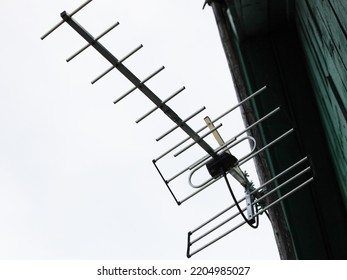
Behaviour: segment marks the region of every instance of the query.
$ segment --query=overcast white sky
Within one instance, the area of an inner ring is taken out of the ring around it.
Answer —
[[[58,22],[62,11],[74,11],[84,0],[0,0],[0,29],[2,37],[0,48],[0,132],[0,259],[185,259],[187,232],[232,203],[224,183],[219,183],[180,206],[176,205],[155,169],[151,161],[185,136],[179,130],[157,144],[155,139],[174,125],[160,112],[156,112],[136,126],[135,120],[154,106],[138,90],[115,106],[112,101],[132,87],[130,83],[115,70],[94,85],[89,83],[110,65],[91,47],[68,64],[64,60],[86,44],[66,23],[42,42],[39,37]],[[163,99],[185,85],[186,90],[168,104],[184,118],[205,105],[207,109],[190,123],[196,130],[202,126],[204,115],[216,117],[237,103],[231,78],[220,41],[212,10],[208,7],[202,11],[203,0],[135,0],[131,1],[95,0],[74,17],[95,37],[118,20],[120,25],[100,41],[119,59],[142,43],[145,47],[125,63],[141,80],[163,65],[167,68],[147,84]],[[254,230],[244,226],[194,257],[198,259],[279,259],[272,231],[266,217],[262,215],[259,230]],[[221,132],[225,140],[243,128],[239,112],[235,112],[223,125]],[[171,157],[163,167],[168,177],[187,166]],[[196,147],[182,160],[191,163],[203,154]],[[179,183],[180,187],[190,190],[186,180]],[[245,166],[255,183],[255,172]],[[234,183],[236,190],[241,188]],[[211,138],[211,145],[216,146]]]

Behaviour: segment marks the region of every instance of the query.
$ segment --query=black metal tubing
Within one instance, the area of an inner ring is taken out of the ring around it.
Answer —
[[[190,254],[190,250],[191,246],[192,245],[190,239],[191,241],[191,237],[192,233],[190,232],[188,232],[187,239],[188,239],[187,242],[187,250],[186,254],[187,258],[189,258],[193,255]]]
[[[156,164],[156,161],[154,160],[152,161],[156,169],[164,182],[172,196],[177,204],[177,205],[181,205],[181,202],[177,200],[177,199],[170,187],[168,183],[164,177]]]

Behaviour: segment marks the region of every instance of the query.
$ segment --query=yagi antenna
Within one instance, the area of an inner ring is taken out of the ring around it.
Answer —
[[[72,17],[93,0],[89,0],[69,14],[65,11],[61,13],[62,20],[40,38],[44,39],[65,22],[86,40],[87,44],[67,59],[69,61],[76,57],[91,46],[110,63],[110,67],[90,83],[94,84],[115,68],[126,77],[134,86],[114,101],[115,105],[136,90],[139,90],[156,106],[141,117],[137,119],[137,124],[159,109],[176,124],[176,125],[160,136],[155,140],[159,141],[180,127],[188,136],[164,153],[153,160],[153,164],[158,172],[175,201],[179,205],[187,201],[218,181],[223,178],[232,197],[234,203],[188,233],[188,239],[187,256],[190,257],[201,251],[245,224],[254,228],[258,226],[259,216],[270,208],[301,188],[313,181],[313,177],[306,178],[311,169],[307,157],[302,159],[257,188],[254,186],[253,182],[249,180],[246,172],[242,171],[241,166],[261,153],[263,153],[293,133],[295,129],[290,129],[260,147],[256,141],[249,133],[251,129],[261,125],[280,111],[280,107],[275,108],[229,139],[224,141],[218,130],[223,126],[219,121],[244,104],[267,90],[267,85],[261,88],[216,118],[205,117],[205,125],[196,131],[186,123],[206,109],[204,106],[183,120],[176,112],[166,104],[186,88],[182,87],[164,100],[158,97],[145,83],[164,70],[164,65],[144,79],[139,78],[122,63],[142,48],[142,44],[130,52],[121,59],[117,58],[98,41],[119,25],[119,21],[112,25],[98,36],[94,37]],[[176,150],[171,160],[179,159],[182,154],[190,149],[196,144],[203,150],[205,155],[191,163],[183,169],[170,175],[164,174],[157,163]],[[189,186],[189,192],[183,196],[177,193],[173,185],[177,179],[185,175]],[[228,173],[244,188],[245,194],[240,200],[236,198],[228,178]],[[238,158],[233,154],[232,149],[244,142],[250,142],[250,151]],[[294,183],[298,185],[268,204],[266,198],[275,193],[282,192],[284,186]],[[202,176],[195,176],[202,170],[207,171],[207,177],[198,183],[193,178]],[[218,148],[213,148],[205,139],[212,135],[218,143]],[[288,173],[292,176],[281,184],[276,183],[278,179]],[[233,224],[238,216],[242,216],[243,220],[230,228],[230,224]],[[215,236],[215,232],[225,229],[223,233]],[[211,226],[215,221],[223,219],[219,224]],[[309,166],[298,170],[304,164]],[[192,141],[182,148],[188,140]],[[208,127],[208,131],[201,134]],[[240,205],[245,202],[245,206]]]

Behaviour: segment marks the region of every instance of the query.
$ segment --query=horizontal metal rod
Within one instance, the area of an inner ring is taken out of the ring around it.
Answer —
[[[156,158],[155,161],[157,161],[161,159],[168,154],[184,143],[188,140],[192,138],[189,137],[184,140],[180,142],[176,145],[167,151]]]
[[[214,178],[216,179],[212,182],[207,183],[204,187],[203,187],[194,192],[183,199],[182,198],[181,203],[183,203],[196,195],[202,191],[216,182],[223,177],[221,176],[217,178]]]
[[[123,62],[128,58],[134,54],[144,46],[142,44],[140,45],[124,57],[118,61],[118,64]],[[92,81],[91,80],[91,84],[93,84],[95,83],[107,74],[114,69],[115,69],[115,66],[112,66],[104,72]]]
[[[168,131],[166,132],[161,136],[156,139],[156,141],[160,141],[162,139],[166,136],[168,135],[175,130],[180,127],[181,124],[178,124],[172,128]],[[205,106],[199,109],[199,110],[188,117],[181,122],[184,123],[185,123],[200,113],[207,108]]]
[[[299,165],[308,159],[307,157],[304,158],[295,163],[294,164],[283,171],[276,175],[272,178],[266,182],[261,185],[261,186],[257,188],[253,191],[250,193],[253,194],[257,192],[265,187],[282,176],[287,173],[291,170]]]
[[[205,161],[209,159],[212,156],[209,154],[205,155],[204,157],[200,159],[196,162],[192,164],[175,175],[168,180],[166,181],[169,182],[170,182],[184,173],[189,170],[190,170],[196,166],[200,164],[205,164]]]
[[[117,103],[127,96],[132,92],[138,88],[146,82],[152,78],[160,72],[166,68],[163,66],[160,68],[152,74],[146,78],[142,81],[127,92],[113,102],[115,104]]]
[[[273,193],[291,182],[297,178],[311,170],[311,167],[308,167],[306,168],[295,175],[287,180],[283,183],[278,186],[257,199],[256,201],[252,202],[252,205],[255,205],[259,201],[264,199]]]
[[[177,148],[186,142],[190,139],[192,138],[188,137],[186,138],[174,146],[164,153],[162,155],[158,156],[156,160],[158,160],[162,158]],[[202,132],[200,131],[202,130],[195,132],[197,133]]]
[[[115,66],[112,66],[109,68],[104,72],[97,77],[93,80],[92,79],[91,84],[93,84],[100,80],[102,78],[107,74],[113,70],[114,68],[115,70]]]
[[[280,111],[280,107],[278,107],[272,111],[255,122],[253,123],[245,129],[237,134],[232,138],[236,138],[248,131],[255,126],[259,124],[264,121],[270,117],[274,114]]]
[[[224,113],[212,121],[212,123],[217,121],[219,120],[239,107],[249,100],[257,95],[267,89],[267,87],[266,85],[264,86],[246,98],[244,99],[236,105],[228,110]]]
[[[156,162],[157,161],[162,158],[164,157],[171,152],[186,142],[190,139],[192,138],[188,137],[186,138],[177,144],[161,155],[156,158]],[[195,132],[198,133],[202,131],[203,129],[199,130]],[[207,156],[208,158],[208,155]]]
[[[74,54],[65,60],[68,62],[69,62],[74,58],[85,50],[93,44],[94,43],[89,43],[83,47],[78,51]],[[95,42],[102,38],[102,37],[108,33],[112,30],[119,25],[119,22],[117,22],[111,26],[101,34],[95,38]]]
[[[156,159],[158,160],[162,158],[177,148],[186,142],[190,139],[192,138],[188,137],[186,138],[177,144],[161,155]],[[197,131],[195,132],[198,133],[202,131],[202,129]]]
[[[52,28],[42,36],[41,35],[41,40],[45,39],[45,38],[58,28],[66,21],[62,20]],[[87,1],[76,9],[69,15],[72,16],[75,14],[88,4],[93,0],[89,0]]]
[[[208,155],[207,155],[203,157],[194,163],[190,166],[189,165],[189,170],[193,170],[195,168],[200,165],[204,165],[205,164],[208,159],[209,161],[210,156]]]
[[[273,202],[268,205],[264,208],[259,211],[256,216],[262,214],[270,208],[282,200],[283,200],[295,192],[313,181],[314,179],[312,176],[311,178],[307,180],[301,184],[297,187],[293,189]]]
[[[171,178],[167,180],[167,183],[171,183],[170,182],[178,177],[184,173],[189,170],[189,167],[186,168],[179,172],[175,175],[171,177]]]
[[[134,54],[144,46],[141,44],[132,51],[118,61],[118,64],[124,62],[126,60]]]
[[[244,137],[239,140],[231,142],[232,144],[231,146],[227,146],[227,150],[228,148],[229,149],[244,141],[245,140],[250,140],[253,144],[253,146],[251,146],[251,151],[247,154],[240,158],[239,157],[239,161],[240,161],[246,158],[255,151],[256,147],[256,141],[252,136],[248,136],[248,135]],[[226,149],[223,149],[224,152]],[[231,140],[233,140],[232,138]]]
[[[274,140],[262,148],[260,149],[256,152],[252,154],[248,157],[239,162],[239,166],[243,165],[243,164],[251,159],[264,150],[270,147],[288,135],[294,131],[293,127],[292,129],[291,129],[283,134],[279,137]]]
[[[197,143],[195,142],[194,142],[190,144],[175,154],[173,155],[176,157],[184,152],[190,148]],[[215,131],[221,127],[222,127],[222,124],[219,124],[219,125],[203,135],[200,137],[203,139],[214,132]]]
[[[241,214],[239,213],[241,212],[237,212],[230,217],[226,219],[219,224],[209,230],[195,239],[191,241],[191,245],[192,245],[200,240],[213,232],[217,229],[224,225],[228,222],[232,220]],[[247,208],[245,207],[240,211],[244,212]]]
[[[246,223],[246,221],[242,221],[242,222],[230,230],[214,239],[203,246],[197,249],[191,253],[190,252],[190,257],[196,254],[205,249],[213,244],[226,236],[240,227]],[[191,246],[192,244],[188,245]]]
[[[300,185],[289,192],[285,195],[281,197],[263,209],[262,209],[254,215],[254,217],[258,216],[262,214],[270,208],[298,190],[305,186],[314,180],[312,177]],[[213,244],[219,240],[223,238],[240,227],[246,223],[246,221],[242,221],[242,222],[234,227],[223,234],[217,237],[203,246],[199,248],[190,254],[190,256],[192,256],[196,254],[206,248]],[[188,244],[189,247],[192,244]]]
[[[169,101],[180,93],[184,90],[185,90],[185,87],[184,86],[181,88],[173,94],[167,98],[168,99],[163,100],[163,104],[167,103]],[[144,115],[135,121],[137,122],[135,123],[138,123],[147,117],[151,114],[158,109],[160,108],[158,106],[154,108]]]
[[[235,207],[236,204],[232,204],[232,205],[226,208],[208,220],[202,224],[198,226],[198,227],[191,231],[191,235],[192,234],[197,231],[204,227],[205,226],[219,217],[225,213],[230,210],[234,207]],[[243,198],[239,200],[238,203],[242,202],[245,198]]]

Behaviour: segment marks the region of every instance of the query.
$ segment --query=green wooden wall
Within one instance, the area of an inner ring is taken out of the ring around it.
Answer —
[[[295,135],[269,151],[268,160],[270,168],[275,174],[304,155],[309,155],[314,172],[315,180],[313,184],[283,202],[283,209],[297,259],[345,259],[347,255],[347,219],[346,212],[347,174],[346,87],[347,83],[346,70],[347,61],[346,30],[347,0],[225,0],[225,20],[229,25],[231,40],[242,73],[243,79],[250,93],[266,84],[270,85],[268,91],[257,98],[253,105],[255,115],[262,115],[278,103],[285,113],[260,128],[265,142],[290,126],[295,127]]]
[[[309,72],[325,130],[329,144],[329,146],[344,202],[347,210],[347,98],[347,0],[296,0],[296,20],[299,32],[306,56],[307,64],[309,68]]]

